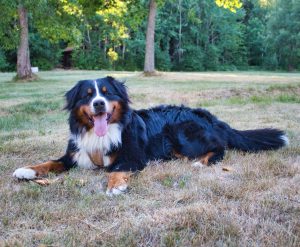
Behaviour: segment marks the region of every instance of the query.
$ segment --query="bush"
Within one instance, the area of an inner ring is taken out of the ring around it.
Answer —
[[[74,51],[73,50],[72,59],[72,66],[79,69],[85,69],[89,70],[100,69],[110,69],[111,67],[109,61],[106,57],[103,51],[97,47],[92,47],[94,48],[84,50],[82,49],[78,49]]]
[[[143,68],[143,62],[144,62],[142,57],[138,55],[137,54],[135,58],[135,56],[129,53],[126,53],[124,59],[120,58],[116,63],[116,70],[135,71],[144,69]]]
[[[8,65],[5,54],[0,48],[0,71],[6,71],[7,67],[8,69]]]
[[[116,67],[117,69],[130,71],[143,70],[144,64],[145,50],[145,41],[144,36],[140,37],[136,37],[135,39],[131,40],[126,40],[126,50],[124,58],[121,57],[123,56],[119,56],[120,58],[116,63]],[[120,52],[121,54],[121,49]]]
[[[51,43],[47,40],[40,37],[40,35],[36,33],[32,33],[31,35],[30,33],[30,49],[31,65],[35,67],[39,67],[42,70],[50,70],[56,67],[60,62],[61,57],[62,55],[62,51],[59,46],[59,44],[55,44]]]
[[[203,71],[204,69],[203,61],[204,55],[202,50],[200,47],[192,46],[187,46],[183,54],[181,62],[176,65],[174,69],[176,70],[177,69],[185,71]]]
[[[157,52],[155,54],[155,59],[156,69],[163,71],[170,71],[172,66],[170,58],[168,51],[162,51],[157,49]]]
[[[265,57],[263,61],[263,66],[268,70],[276,70],[278,67],[278,60],[276,54],[274,53],[275,54],[270,54]]]
[[[217,47],[212,45],[210,45],[207,50],[205,54],[204,59],[205,63],[204,64],[205,70],[210,70],[214,71],[219,69],[219,51]]]

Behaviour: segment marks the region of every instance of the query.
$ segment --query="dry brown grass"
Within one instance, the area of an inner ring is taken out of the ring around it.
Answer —
[[[105,195],[107,180],[102,170],[91,171],[76,169],[61,175],[56,183],[44,187],[32,182],[18,182],[10,176],[15,169],[25,164],[39,162],[62,155],[68,136],[67,117],[54,102],[59,101],[63,105],[62,95],[76,80],[103,76],[103,72],[58,71],[41,75],[46,81],[25,85],[9,84],[1,81],[0,108],[1,129],[0,138],[0,170],[1,174],[0,187],[0,246],[259,246],[300,246],[300,124],[299,89],[300,75],[235,73],[169,73],[153,79],[140,77],[137,73],[108,73],[128,79],[127,83],[133,96],[134,107],[139,108],[160,103],[184,103],[191,106],[206,104],[208,109],[233,127],[241,129],[265,127],[275,127],[285,129],[290,137],[291,145],[287,148],[277,151],[248,154],[228,150],[224,160],[215,166],[207,167],[193,166],[193,161],[151,162],[148,167],[133,178],[129,193],[111,198]],[[51,110],[47,108],[34,108],[30,102],[53,103]],[[23,116],[17,109],[23,105]],[[231,171],[224,171],[221,167],[229,167]],[[54,179],[58,176],[51,175],[49,179]],[[8,78],[11,74],[2,74]]]

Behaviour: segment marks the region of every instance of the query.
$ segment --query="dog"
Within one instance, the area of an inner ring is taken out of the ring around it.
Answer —
[[[30,165],[14,170],[13,177],[30,180],[46,175],[50,172],[60,173],[76,166],[83,168],[92,169],[99,167],[104,168],[108,173],[107,195],[114,195],[120,194],[126,191],[132,174],[143,169],[150,160],[169,160],[179,158],[186,158],[196,160],[207,166],[222,160],[226,149],[234,149],[249,152],[255,152],[265,150],[276,150],[288,144],[288,138],[283,131],[276,129],[236,130],[230,127],[227,123],[223,122],[206,110],[199,108],[191,108],[183,106],[163,105],[149,109],[135,110],[130,107],[130,101],[125,84],[112,77],[99,78],[101,79],[79,81],[74,87],[65,94],[66,102],[65,108],[69,113],[70,136],[65,154],[61,158],[36,165]]]

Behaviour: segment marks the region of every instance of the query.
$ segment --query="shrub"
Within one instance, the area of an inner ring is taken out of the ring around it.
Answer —
[[[94,48],[86,49],[87,50],[79,49],[75,50],[72,55],[72,64],[75,68],[82,69],[94,70],[95,69],[110,69],[110,64],[104,53],[101,49],[97,47],[92,47]]]
[[[273,54],[268,54],[264,59],[263,64],[266,69],[271,70],[276,70],[278,67],[278,60],[276,55],[275,53]]]
[[[0,71],[6,71],[7,67],[8,67],[8,65],[5,54],[0,48]]]
[[[214,71],[219,69],[219,51],[217,47],[212,45],[210,45],[207,50],[205,54],[204,59],[205,63],[204,64],[205,70],[210,70]]]
[[[204,55],[202,50],[200,47],[192,46],[187,46],[185,49],[181,62],[175,67],[175,70],[178,69],[185,71],[203,71],[204,69]]]
[[[157,51],[155,54],[155,61],[156,67],[158,70],[165,71],[170,71],[172,66],[170,58],[168,51],[164,51],[158,50]]]
[[[62,55],[62,51],[59,46],[59,44],[55,44],[51,43],[47,40],[42,38],[37,33],[33,33],[31,34],[30,35],[30,49],[31,65],[39,67],[42,70],[50,70],[54,68],[60,63],[60,59]]]

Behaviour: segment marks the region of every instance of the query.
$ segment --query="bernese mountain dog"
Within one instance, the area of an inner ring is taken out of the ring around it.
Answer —
[[[226,123],[221,121],[204,109],[179,106],[164,105],[148,109],[134,110],[129,106],[130,102],[125,84],[111,77],[106,77],[100,79],[79,81],[74,87],[65,94],[66,102],[65,108],[69,113],[70,136],[65,154],[61,158],[40,164],[27,166],[15,170],[13,176],[20,179],[35,179],[50,172],[62,172],[76,166],[91,169],[102,167],[108,172],[108,184],[106,193],[110,195],[123,193],[127,189],[130,176],[134,173],[141,170],[152,160],[169,160],[177,158],[186,158],[196,160],[205,165],[209,165],[222,160],[226,149],[235,149],[250,152],[255,152],[263,150],[275,150],[288,144],[288,139],[284,132],[276,129],[238,130],[232,128]]]

